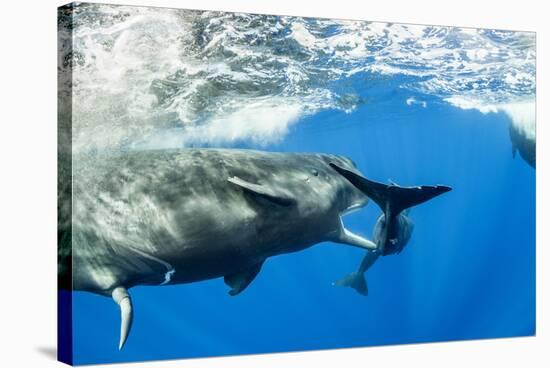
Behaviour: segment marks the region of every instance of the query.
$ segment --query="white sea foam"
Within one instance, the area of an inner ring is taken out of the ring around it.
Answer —
[[[502,110],[510,117],[512,121],[517,127],[521,129],[526,137],[530,139],[535,140],[536,136],[536,109],[535,100],[530,100],[532,101],[519,102],[504,104],[499,107]]]
[[[305,47],[311,48],[315,46],[318,42],[316,37],[311,34],[302,23],[295,22],[291,26],[292,33],[292,37],[301,45]]]
[[[486,104],[480,100],[472,98],[468,98],[461,96],[453,96],[443,99],[447,102],[452,105],[460,108],[465,110],[469,110],[474,109],[479,111],[484,114],[491,113],[497,113],[499,110],[497,105],[490,104]]]
[[[503,112],[511,119],[513,125],[522,131],[527,138],[535,140],[536,136],[536,109],[535,100],[531,99],[507,103],[495,104],[488,104],[480,100],[458,96],[454,96],[444,99],[449,103],[457,107],[468,110],[469,109],[474,109],[479,111],[484,114]]]
[[[236,111],[224,116],[217,116],[210,120],[209,124],[199,125],[191,125],[185,128],[183,138],[183,145],[192,143],[220,145],[245,141],[249,141],[261,145],[265,145],[275,142],[286,135],[290,126],[298,120],[302,113],[302,106],[298,103],[282,100],[276,100],[257,102],[243,107]]]
[[[428,107],[427,106],[427,102],[425,101],[421,101],[417,100],[413,95],[406,100],[406,104],[409,106],[416,105],[420,105],[424,108]]]
[[[245,141],[267,144],[281,140],[301,117],[325,109],[338,109],[349,112],[359,106],[346,96],[358,94],[350,87],[338,94],[333,87],[339,82],[359,73],[408,76],[401,88],[441,98],[460,108],[475,108],[485,113],[503,110],[517,124],[534,133],[534,115],[524,100],[535,92],[535,39],[532,33],[497,31],[353,21],[340,21],[157,8],[116,6],[100,4],[80,4],[75,7],[73,53],[68,47],[61,59],[73,62],[73,150],[80,151],[117,149],[138,146],[144,139],[159,146],[209,144],[222,145]],[[414,97],[405,103],[427,106],[426,101],[417,101]]]

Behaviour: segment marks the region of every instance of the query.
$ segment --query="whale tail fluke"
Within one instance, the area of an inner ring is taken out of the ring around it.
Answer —
[[[347,179],[353,185],[376,203],[380,207],[384,214],[385,220],[385,224],[383,232],[377,242],[377,250],[384,255],[392,254],[400,251],[401,248],[393,246],[395,239],[392,239],[390,233],[394,227],[394,223],[399,215],[407,209],[425,202],[433,198],[451,190],[450,187],[441,185],[429,186],[425,185],[421,186],[407,187],[400,186],[393,183],[388,185],[370,180],[356,173],[331,163],[330,166]]]
[[[360,294],[366,296],[368,295],[368,289],[366,281],[363,273],[358,272],[354,272],[335,282],[333,285],[336,286],[350,287],[356,290]]]
[[[355,173],[331,163],[331,166],[348,180],[357,188],[374,201],[383,210],[386,217],[399,215],[402,211],[425,202],[433,198],[451,190],[451,188],[443,185],[427,186],[428,185],[409,187],[405,187],[394,184],[396,183],[385,184],[373,181]]]
[[[363,186],[367,195],[375,201],[384,212],[386,216],[391,215],[396,216],[412,207],[423,203],[452,189],[450,187],[441,185],[429,186],[427,185],[411,187],[404,187],[394,184],[386,185],[365,179],[366,181]]]

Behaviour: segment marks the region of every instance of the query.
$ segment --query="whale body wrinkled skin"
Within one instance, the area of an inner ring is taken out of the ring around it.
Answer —
[[[139,285],[172,285],[223,277],[233,296],[239,294],[253,281],[267,258],[284,253],[296,252],[324,241],[346,244],[374,251],[378,246],[373,242],[349,231],[343,225],[341,216],[368,203],[365,187],[383,185],[365,180],[350,158],[326,154],[279,153],[233,149],[182,149],[134,152],[74,158],[73,170],[72,237],[67,246],[72,246],[72,289],[110,296],[120,306],[121,316],[120,349],[125,342],[132,324],[133,308],[128,288]],[[402,194],[413,198],[419,195],[432,197],[446,191],[446,186],[404,188]],[[71,276],[62,268],[59,275],[61,280]]]
[[[366,205],[369,199],[327,164],[331,162],[353,169],[351,161],[335,156],[268,153],[236,150],[153,151],[75,161],[73,195],[73,289],[108,295],[118,286],[152,285],[185,283],[230,275],[257,266],[268,257],[299,250],[325,240],[335,240],[341,227],[340,217],[348,208]],[[367,247],[368,243],[352,245]]]

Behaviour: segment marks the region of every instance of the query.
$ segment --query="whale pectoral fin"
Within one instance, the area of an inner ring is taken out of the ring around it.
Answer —
[[[131,298],[126,288],[122,287],[118,287],[113,290],[112,295],[113,300],[119,305],[121,316],[120,338],[119,343],[119,350],[121,350],[125,343],[130,332],[133,320],[133,312]]]
[[[240,272],[233,274],[224,276],[224,282],[232,289],[229,291],[229,295],[233,296],[237,295],[243,291],[255,278],[261,269],[263,261],[250,268]]]
[[[263,185],[251,183],[244,180],[235,176],[227,179],[230,183],[234,184],[240,187],[245,191],[252,194],[257,195],[270,201],[276,204],[283,206],[290,206],[296,203],[295,199],[290,195],[280,190],[270,187]]]

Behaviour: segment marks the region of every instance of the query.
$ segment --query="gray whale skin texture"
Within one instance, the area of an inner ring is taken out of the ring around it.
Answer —
[[[183,149],[131,152],[114,155],[73,158],[73,174],[72,237],[62,237],[59,258],[72,256],[72,273],[65,267],[59,267],[58,276],[63,287],[112,297],[119,306],[121,314],[120,350],[127,339],[133,319],[133,307],[128,289],[137,285],[173,285],[221,277],[230,288],[229,295],[238,295],[253,281],[267,258],[281,254],[299,251],[324,241],[350,245],[381,254],[396,226],[391,220],[406,208],[425,201],[449,190],[446,186],[402,187],[377,183],[364,178],[350,159],[330,154],[281,153],[230,149]],[[387,233],[380,236],[376,243],[351,232],[343,226],[340,216],[366,205],[370,196],[385,213]]]

